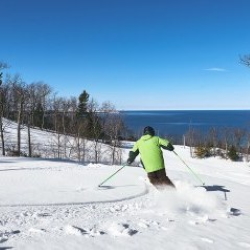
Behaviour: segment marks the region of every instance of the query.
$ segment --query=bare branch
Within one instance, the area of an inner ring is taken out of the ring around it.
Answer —
[[[246,66],[250,68],[250,54],[246,55],[240,56],[240,63],[241,63]]]
[[[9,68],[9,65],[7,63],[3,62],[0,61],[0,70],[4,69]]]

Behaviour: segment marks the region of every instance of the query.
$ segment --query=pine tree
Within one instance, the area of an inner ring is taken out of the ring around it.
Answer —
[[[89,94],[84,90],[80,95],[78,99],[79,101],[77,113],[77,117],[83,117],[87,114],[88,110],[88,104],[89,98]]]

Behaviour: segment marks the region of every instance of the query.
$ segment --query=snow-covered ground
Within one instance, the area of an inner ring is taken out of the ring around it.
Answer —
[[[178,154],[199,176],[205,183],[205,187],[200,187],[201,183],[189,170],[177,156],[171,152],[164,151],[167,173],[178,189],[158,192],[148,182],[144,170],[139,167],[125,167],[98,189],[98,185],[122,166],[110,166],[102,164],[79,164],[75,162],[24,158],[20,157],[0,157],[0,250],[11,249],[29,250],[82,249],[98,250],[96,249],[115,250],[119,249],[168,250],[210,250],[250,249],[250,163],[244,162],[236,163],[218,158],[200,159],[190,158],[189,147],[175,146],[175,150]],[[123,154],[123,161],[127,159],[129,148],[125,148]]]

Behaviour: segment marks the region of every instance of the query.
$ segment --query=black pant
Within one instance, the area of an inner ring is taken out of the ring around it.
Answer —
[[[147,175],[150,181],[157,189],[161,190],[165,188],[166,187],[170,187],[168,186],[175,188],[174,184],[172,182],[166,175],[166,173],[165,168],[163,169],[148,173]]]

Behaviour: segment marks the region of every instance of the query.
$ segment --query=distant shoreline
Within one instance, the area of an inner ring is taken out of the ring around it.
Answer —
[[[140,111],[138,112],[143,111],[141,112],[145,111],[250,111],[250,109],[125,109],[119,110],[119,109],[116,111],[121,112]]]
[[[191,128],[203,132],[208,132],[212,128],[219,130],[217,131],[227,128],[237,128],[249,130],[250,120],[250,110],[128,110],[124,110],[119,112],[123,117],[125,123],[128,128],[136,134],[137,134],[146,126],[150,126],[154,127],[159,134],[164,135],[176,135],[181,136],[188,132]]]

